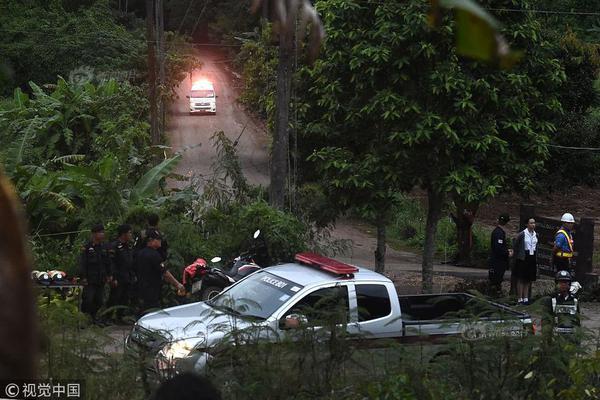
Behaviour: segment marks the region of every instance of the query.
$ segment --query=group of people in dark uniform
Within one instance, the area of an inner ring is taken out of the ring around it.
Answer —
[[[80,282],[84,285],[82,297],[81,310],[95,321],[102,321],[98,317],[98,312],[104,304],[104,294],[106,284],[111,288],[106,306],[115,310],[114,315],[120,319],[127,308],[139,313],[160,307],[162,281],[166,280],[178,290],[183,290],[183,285],[175,279],[165,266],[168,254],[168,245],[158,228],[159,217],[155,214],[151,214],[148,219],[148,227],[134,240],[132,227],[126,223],[117,227],[117,239],[106,244],[103,224],[93,225],[91,240],[82,248],[79,267]]]
[[[575,223],[573,215],[566,212],[561,218],[562,225],[555,235],[552,252],[553,265],[556,271],[555,280],[557,291],[544,301],[544,307],[550,317],[547,321],[551,323],[555,332],[562,334],[573,334],[580,325],[580,310],[573,284],[578,288],[582,287],[575,280],[572,260],[575,255],[573,236],[573,230]],[[512,272],[517,278],[517,290],[519,298],[518,304],[529,304],[527,291],[531,289],[531,282],[535,280],[537,269],[537,244],[538,240],[535,233],[535,220],[530,218],[526,229],[520,233],[515,242],[514,254],[517,258]],[[489,277],[491,286],[499,293],[505,272],[509,267],[509,261],[513,254],[513,249],[509,248],[504,227],[509,221],[508,214],[501,214],[498,219],[498,224],[491,234],[491,248]],[[518,285],[521,281],[529,282],[529,286]]]

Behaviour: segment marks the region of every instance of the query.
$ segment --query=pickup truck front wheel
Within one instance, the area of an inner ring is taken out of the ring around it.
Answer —
[[[210,300],[218,295],[222,290],[222,288],[215,286],[210,286],[205,288],[202,292],[201,299],[204,301]]]

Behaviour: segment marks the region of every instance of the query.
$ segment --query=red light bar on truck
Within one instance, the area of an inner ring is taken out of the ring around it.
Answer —
[[[357,267],[349,264],[343,263],[337,260],[326,257],[313,253],[306,252],[296,254],[295,260],[303,264],[315,267],[323,271],[332,273],[338,275],[351,275],[359,271]]]

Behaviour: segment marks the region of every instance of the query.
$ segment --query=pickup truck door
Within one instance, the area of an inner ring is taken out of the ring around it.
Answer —
[[[350,294],[351,322],[348,326],[348,333],[367,338],[381,338],[398,337],[402,336],[402,322],[400,308],[394,287],[392,283],[372,282],[358,282],[350,287]]]
[[[285,326],[285,317],[293,314],[302,316],[306,318],[305,324],[314,328],[321,329],[329,325],[333,322],[340,326],[350,321],[349,294],[349,285],[345,283],[338,283],[330,285],[313,288],[299,299],[292,304],[286,307],[282,312],[278,313],[278,330],[283,333],[289,330]]]

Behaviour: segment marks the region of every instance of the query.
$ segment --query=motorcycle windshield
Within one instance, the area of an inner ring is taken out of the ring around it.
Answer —
[[[219,295],[208,303],[212,306],[218,309],[225,310],[237,316],[266,319],[282,306],[286,301],[303,288],[303,286],[264,271],[259,271],[245,279],[225,292]]]

